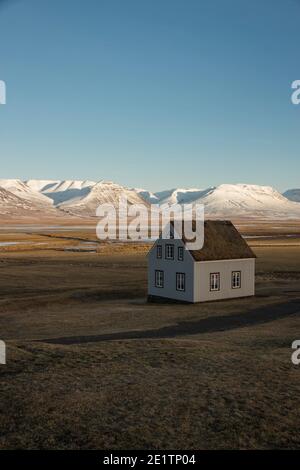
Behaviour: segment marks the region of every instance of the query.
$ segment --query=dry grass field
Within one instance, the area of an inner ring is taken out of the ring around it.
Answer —
[[[7,365],[0,366],[0,449],[147,449],[300,448],[300,438],[297,430],[300,419],[300,368],[291,364],[291,342],[300,338],[300,238],[285,238],[281,231],[276,238],[251,238],[251,244],[257,255],[257,297],[196,305],[172,304],[146,304],[146,246],[98,244],[93,231],[74,229],[62,232],[45,230],[18,233],[8,230],[0,233],[0,338],[7,342]],[[1,246],[5,243],[21,240],[27,243]]]

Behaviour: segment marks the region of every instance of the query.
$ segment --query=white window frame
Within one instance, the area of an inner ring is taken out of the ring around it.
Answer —
[[[155,287],[158,288],[164,288],[164,271],[160,270],[155,270]]]
[[[177,255],[178,261],[183,261],[184,259],[184,248],[180,246],[179,245]],[[180,254],[181,252],[181,256]]]
[[[166,244],[165,247],[165,259],[170,260],[174,260],[174,245],[172,244]]]
[[[220,272],[213,272],[215,273],[210,273],[210,291],[213,292],[220,291]]]
[[[156,251],[157,259],[162,259],[162,246],[160,243],[158,246],[157,244]]]
[[[179,272],[177,272],[176,275],[176,290],[184,292],[186,288],[186,277],[185,273]]]
[[[241,271],[232,271],[232,276],[231,285],[232,289],[240,289],[241,287]]]

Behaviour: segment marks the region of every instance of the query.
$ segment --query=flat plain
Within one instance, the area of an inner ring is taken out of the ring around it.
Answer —
[[[251,449],[282,448],[300,448],[299,423],[300,367],[291,363],[291,343],[300,337],[300,246],[299,227],[276,231],[262,226],[256,231],[248,227],[249,240],[257,256],[256,297],[198,304],[147,303],[146,244],[99,244],[92,230],[77,228],[27,231],[8,230],[0,232],[0,337],[7,343],[7,365],[0,365],[0,449],[216,449],[232,448]]]

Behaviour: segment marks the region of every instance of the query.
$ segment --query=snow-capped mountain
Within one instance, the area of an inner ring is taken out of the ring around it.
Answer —
[[[61,210],[73,215],[88,216],[95,216],[97,207],[101,204],[108,203],[113,204],[117,209],[120,197],[126,197],[129,204],[142,204],[145,202],[135,190],[125,188],[125,187],[115,183],[107,181],[101,181],[88,188],[90,189],[85,193],[61,203],[57,207]]]
[[[205,208],[205,213],[207,217],[219,217],[223,218],[242,217],[272,217],[276,218],[280,217],[300,217],[300,204],[290,201],[273,188],[268,186],[262,186],[246,184],[223,184],[217,187],[212,187],[204,190],[192,189],[188,190],[180,189],[173,189],[155,194],[160,204],[166,203],[173,204],[195,203],[204,204]]]
[[[16,196],[12,193],[0,187],[0,214],[7,216],[14,215],[19,216],[25,211],[27,212],[32,210],[31,205],[25,201]]]
[[[129,204],[146,202],[148,204],[179,204],[198,203],[204,204],[206,217],[232,218],[239,217],[300,218],[300,190],[289,190],[283,195],[271,187],[245,184],[223,184],[219,186],[205,189],[192,188],[188,189],[178,188],[154,193],[144,189],[130,189],[118,184],[107,181],[98,182],[87,180],[83,181],[75,180],[29,180],[25,182],[20,180],[2,180],[0,182],[0,214],[32,216],[33,211],[41,216],[73,216],[86,217],[95,216],[97,207],[104,203],[112,203],[116,208],[120,197],[126,197]]]
[[[59,181],[47,182],[47,184],[40,189],[43,195],[44,195],[51,199],[55,205],[57,205],[76,198],[81,198],[87,196],[91,190],[93,186],[97,183],[93,181],[64,180],[66,181]]]
[[[56,218],[61,215],[60,211],[53,205],[53,201],[44,195],[32,189],[23,181],[16,179],[5,180],[7,179],[1,179],[0,182],[1,195],[0,202],[0,214],[10,218],[19,217],[34,217],[39,219],[43,218],[52,217]]]
[[[0,187],[8,191],[18,197],[26,201],[33,206],[40,209],[41,208],[51,206],[52,204],[51,200],[42,194],[36,191],[31,188],[24,182],[20,180],[16,179],[0,179]]]
[[[287,217],[300,217],[300,205],[287,199],[277,191],[271,187],[267,186],[250,185],[246,184],[237,184],[233,185],[227,184],[224,184],[212,189],[203,197],[197,201],[204,204],[206,214],[210,216],[235,217],[249,216],[250,217],[272,217],[276,218]]]
[[[193,202],[203,197],[210,192],[214,188],[202,189],[194,189],[196,188],[189,189],[178,188],[169,190],[155,193],[155,195],[158,199],[160,204],[188,204]]]
[[[180,188],[175,188],[168,190],[158,192],[154,193],[145,189],[138,189],[136,188],[134,189],[143,199],[152,204],[186,204],[194,201],[202,197],[209,192],[213,188],[204,189],[200,189],[190,188],[186,189]]]
[[[0,215],[6,218],[15,219],[20,220],[25,217],[36,218],[40,220],[44,217],[50,217],[48,216],[56,217],[60,215],[60,212],[51,205],[51,203],[47,202],[44,204],[39,203],[41,202],[36,203],[34,197],[31,201],[27,196],[26,198],[20,197],[4,188],[0,186]]]
[[[246,184],[223,184],[217,187],[212,187],[205,189],[185,189],[179,188],[153,193],[148,192],[145,190],[138,190],[140,195],[149,202],[153,202],[161,205],[166,203],[171,204],[180,204],[195,203],[204,204],[205,208],[205,213],[207,217],[233,218],[234,217],[271,217],[275,218],[290,217],[300,218],[300,204],[289,200],[283,195],[271,187]]]
[[[283,196],[292,201],[300,203],[300,188],[298,189],[293,189],[287,190],[284,194],[283,192]]]
[[[22,209],[24,216],[29,215],[31,216],[33,211],[40,211],[40,217],[45,216],[66,216],[95,217],[98,205],[105,203],[111,203],[117,208],[120,197],[126,197],[129,204],[141,204],[145,203],[144,199],[134,190],[112,182],[104,181],[97,182],[93,181],[66,180],[62,181],[56,180],[30,180],[26,181],[16,180],[3,180],[0,180],[0,186],[3,196],[0,200],[0,214],[3,213],[13,215]]]

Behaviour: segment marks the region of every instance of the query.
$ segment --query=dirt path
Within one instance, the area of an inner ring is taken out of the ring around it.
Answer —
[[[187,322],[180,322],[176,324],[157,329],[121,332],[108,334],[83,336],[77,336],[54,338],[39,340],[41,342],[66,345],[105,341],[139,339],[154,339],[173,338],[179,336],[192,335],[230,330],[240,328],[271,322],[280,319],[293,315],[300,314],[300,298],[295,298],[287,302],[263,307],[243,313],[234,314],[227,316],[216,316],[195,321]]]

